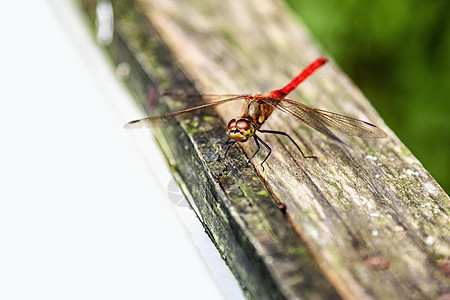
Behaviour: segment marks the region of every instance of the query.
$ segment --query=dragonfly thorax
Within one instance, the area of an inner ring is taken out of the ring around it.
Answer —
[[[255,134],[256,126],[255,126],[250,118],[239,118],[237,119],[232,119],[228,124],[228,128],[227,133],[229,137],[239,142],[244,142],[246,141]]]
[[[248,96],[243,104],[241,112],[241,118],[245,118],[250,119],[257,129],[259,129],[269,117],[275,108],[266,102],[268,97],[260,94],[253,94],[255,95]]]

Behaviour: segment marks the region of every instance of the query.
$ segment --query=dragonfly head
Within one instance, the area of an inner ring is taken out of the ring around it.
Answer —
[[[237,119],[232,119],[228,124],[228,128],[227,133],[230,137],[231,138],[239,142],[244,142],[248,140],[248,138],[249,138],[255,134],[255,127],[252,121],[246,118],[241,118]]]

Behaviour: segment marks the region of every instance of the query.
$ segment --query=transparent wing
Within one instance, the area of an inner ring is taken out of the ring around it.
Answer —
[[[270,98],[262,99],[267,103],[277,108],[286,113],[291,115],[334,140],[343,143],[330,129],[330,128],[351,136],[355,136],[363,138],[383,138],[387,136],[383,130],[372,124],[355,118],[349,117],[323,110],[311,107],[290,99]]]
[[[202,100],[205,102],[214,102],[222,100],[226,100],[232,98],[240,97],[243,98],[250,95],[246,94],[207,94],[191,93],[175,92],[169,91],[165,91],[161,93],[161,96],[165,96],[178,100],[184,100],[188,101],[197,100]]]
[[[249,95],[214,95],[206,94],[202,95],[196,94],[181,94],[163,93],[164,96],[169,96],[178,99],[186,99],[191,101],[195,99],[202,99],[205,101],[216,101],[214,102],[208,103],[187,109],[182,110],[169,113],[157,116],[148,117],[132,121],[125,124],[124,127],[128,129],[136,128],[149,127],[159,126],[165,121],[172,120],[176,117],[183,114],[193,112],[199,110],[210,108],[222,104],[227,103],[232,101],[241,100]]]

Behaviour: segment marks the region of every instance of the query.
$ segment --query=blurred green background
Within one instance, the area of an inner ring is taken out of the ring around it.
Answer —
[[[450,22],[450,1],[446,0],[423,1],[413,0],[391,0],[369,1],[343,0],[285,0],[299,16],[322,46],[363,91],[390,127],[446,191],[450,193]]]

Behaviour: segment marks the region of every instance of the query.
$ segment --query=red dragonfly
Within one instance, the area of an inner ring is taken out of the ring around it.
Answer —
[[[303,152],[294,140],[286,133],[281,131],[267,130],[260,129],[264,123],[272,113],[275,108],[294,117],[310,126],[335,141],[343,143],[330,129],[330,128],[348,135],[364,138],[383,138],[387,136],[383,130],[372,124],[364,121],[308,106],[298,102],[284,98],[291,92],[302,82],[329,60],[326,58],[319,58],[306,68],[288,84],[281,89],[272,91],[266,94],[222,95],[199,95],[205,100],[212,102],[191,108],[162,115],[144,118],[126,123],[126,128],[135,128],[145,126],[150,127],[154,126],[164,120],[175,117],[181,114],[187,113],[215,106],[233,101],[244,100],[240,116],[229,121],[227,129],[228,141],[223,144],[230,145],[225,152],[224,157],[232,146],[238,142],[246,142],[249,138],[253,137],[255,141],[257,148],[256,152],[249,158],[248,162],[260,151],[260,143],[264,145],[268,152],[261,164],[264,171],[263,165],[271,154],[271,149],[255,132],[268,133],[286,136],[296,147],[304,158],[317,158],[314,156],[305,156]]]

